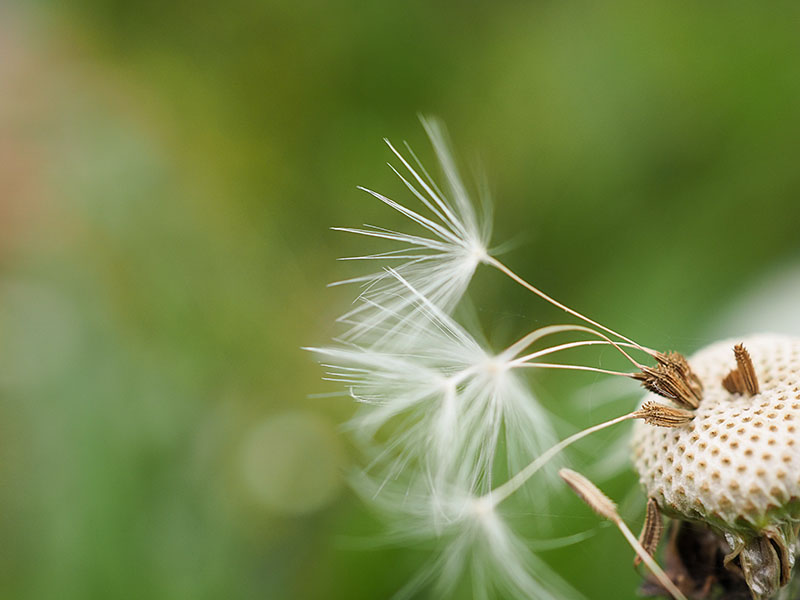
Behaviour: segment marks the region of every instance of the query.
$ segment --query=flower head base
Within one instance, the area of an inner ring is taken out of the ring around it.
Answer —
[[[717,533],[719,546],[727,553],[726,564],[738,563],[754,598],[770,598],[788,582],[796,548],[797,524],[800,519],[800,393],[800,340],[778,335],[759,335],[746,338],[742,344],[734,345],[734,340],[713,344],[692,357],[692,365],[703,383],[705,393],[692,421],[672,429],[654,428],[637,423],[633,440],[634,463],[646,492],[668,516],[707,524]],[[731,367],[748,374],[732,392],[726,384]]]

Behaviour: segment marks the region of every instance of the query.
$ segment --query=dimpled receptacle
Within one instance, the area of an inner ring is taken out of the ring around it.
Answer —
[[[635,425],[633,440],[633,462],[648,496],[656,500],[663,513],[674,518],[704,522],[725,536],[731,548],[731,559],[768,539],[782,565],[781,585],[785,584],[786,576],[794,560],[793,549],[800,516],[800,338],[775,335],[757,335],[720,342],[704,348],[688,360],[703,384],[703,397],[693,420],[678,427],[655,427],[638,421]],[[749,350],[760,391],[752,395],[728,391],[721,381],[737,366],[732,348],[740,342]],[[757,593],[748,577],[754,597],[767,598],[772,592]],[[643,402],[660,400],[648,393]]]

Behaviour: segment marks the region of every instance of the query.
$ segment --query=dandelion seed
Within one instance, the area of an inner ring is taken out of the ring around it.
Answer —
[[[447,182],[447,193],[443,193],[421,165],[415,166],[386,139],[387,144],[407,174],[389,165],[420,204],[419,210],[415,210],[372,190],[359,188],[400,213],[421,228],[424,233],[418,235],[367,225],[362,228],[335,227],[336,230],[382,239],[399,244],[400,248],[380,253],[354,257],[344,260],[388,261],[403,279],[438,308],[448,313],[452,311],[466,289],[478,264],[488,260],[488,245],[491,233],[489,198],[482,198],[484,209],[479,216],[455,165],[444,128],[437,120],[423,118],[422,122],[433,146]],[[341,321],[350,325],[348,339],[356,339],[380,326],[388,313],[404,313],[409,307],[409,298],[395,277],[382,270],[375,273],[338,282],[334,285],[357,283],[364,287],[360,297],[369,301],[361,304],[341,317]],[[382,310],[374,310],[377,304]]]
[[[341,347],[315,349],[329,368],[328,378],[348,386],[352,397],[365,406],[350,425],[363,436],[372,437],[395,420],[398,433],[376,459],[373,467],[388,479],[408,468],[418,468],[441,487],[455,483],[467,489],[491,489],[498,446],[503,445],[510,472],[515,472],[530,459],[555,442],[551,419],[513,370],[521,365],[513,363],[515,348],[496,355],[481,347],[469,333],[395,271],[389,271],[397,284],[404,292],[417,317],[409,320],[405,315],[386,314],[383,328],[394,333],[366,348],[353,343]]]
[[[663,533],[663,519],[657,502],[653,498],[649,498],[646,507],[645,520],[638,540],[649,555],[654,556]],[[637,555],[634,560],[634,567],[641,563],[641,557]]]
[[[432,585],[435,597],[449,597],[454,594],[460,581],[468,574],[472,583],[472,598],[485,599],[497,597],[532,598],[547,600],[576,600],[583,597],[565,582],[516,535],[494,505],[467,489],[451,487],[446,490],[431,488],[420,482],[408,486],[395,482],[383,488],[381,494],[372,501],[372,505],[386,516],[392,527],[384,539],[393,544],[420,544],[434,540],[436,548],[434,555],[426,564],[396,595],[396,599],[412,598],[423,587]],[[356,483],[356,490],[369,493],[375,484],[361,476]]]
[[[634,413],[635,416],[644,420],[646,424],[662,427],[679,427],[688,423],[694,418],[695,414],[694,412],[684,409],[672,407],[655,402],[648,401],[643,403],[641,408]]]
[[[689,411],[665,406],[655,402],[647,402],[639,409],[604,422],[584,429],[566,438],[549,448],[523,468],[517,471],[508,481],[494,489],[487,495],[495,504],[499,504],[516,492],[532,477],[551,462],[555,456],[562,452],[568,447],[590,435],[628,420],[641,419],[648,424],[661,427],[677,427],[690,421],[693,415]]]
[[[673,597],[679,600],[687,600],[686,596],[682,593],[654,560],[631,531],[619,515],[616,509],[616,505],[591,482],[579,473],[568,469],[562,469],[559,473],[577,495],[601,516],[614,523],[637,554],[664,587]]]
[[[757,377],[755,373],[753,363],[748,351],[742,344],[737,344],[734,348],[734,353],[737,364],[737,368],[728,373],[723,379],[722,383],[726,390],[732,393],[737,393],[751,395],[759,393],[759,386]]]

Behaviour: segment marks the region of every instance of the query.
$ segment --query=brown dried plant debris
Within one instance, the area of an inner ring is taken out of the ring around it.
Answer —
[[[633,378],[638,379],[647,390],[674,401],[684,407],[690,409],[696,409],[702,399],[702,382],[692,370],[684,356],[676,352],[668,353],[657,353],[655,356],[657,363],[656,367],[644,367],[641,372],[634,374]]]
[[[562,468],[559,472],[560,476],[587,505],[599,515],[613,522],[619,521],[616,504],[601,491],[594,484],[581,474],[566,468]]]
[[[723,565],[725,556],[731,551],[729,545],[708,527],[702,524],[685,521],[673,521],[669,529],[669,539],[663,558],[666,572],[686,596],[694,600],[704,600],[712,598],[719,600],[752,600],[751,592],[740,570],[727,568]],[[667,592],[656,578],[649,576],[639,589],[642,596],[655,597],[663,597]]]
[[[751,396],[759,393],[759,385],[751,357],[749,353],[743,344],[737,344],[733,350],[737,364],[737,368],[729,372],[724,378],[722,382],[723,387],[731,393],[736,393]]]
[[[698,522],[672,521],[670,528],[669,541],[664,553],[665,572],[686,596],[694,600],[765,600],[774,596],[782,586],[786,586],[781,598],[799,598],[798,586],[791,581],[791,560],[782,536],[767,530],[763,536],[753,538],[749,543],[733,549],[724,539],[709,527]],[[649,576],[639,591],[645,596],[664,596],[667,592],[655,577]],[[755,592],[747,582],[755,577],[761,584]]]
[[[681,354],[677,352],[668,352],[666,353],[657,353],[655,357],[660,364],[669,365],[673,367],[679,371],[682,377],[686,380],[696,396],[698,400],[702,399],[702,394],[703,386],[700,379],[691,368],[686,358]]]
[[[649,401],[643,403],[640,409],[634,413],[634,417],[643,419],[647,424],[656,426],[667,427],[678,427],[687,423],[692,420],[695,416],[693,412],[688,410],[669,406],[655,402]]]
[[[656,500],[653,498],[649,498],[647,504],[644,524],[639,537],[640,542],[649,555],[654,556],[662,536],[664,528],[662,516]],[[643,560],[637,554],[634,559],[634,566],[638,566]]]

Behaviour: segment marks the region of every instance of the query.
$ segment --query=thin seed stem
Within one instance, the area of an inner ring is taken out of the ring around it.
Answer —
[[[620,376],[628,378],[633,378],[637,374],[610,370],[589,366],[552,363],[526,363],[528,362],[515,365],[517,367],[542,368],[546,368],[572,370],[594,372],[602,374]]]
[[[621,354],[639,369],[644,367],[628,353],[622,349],[623,346],[631,348],[637,348],[639,347],[631,343],[619,342],[612,340],[604,334],[591,328],[581,325],[552,325],[535,330],[527,334],[509,347],[504,351],[504,355],[511,357],[515,356],[538,340],[550,335],[566,332],[584,332],[600,338],[617,349]]]
[[[522,278],[492,256],[484,258],[484,262],[496,268],[527,289],[553,305],[578,318],[592,325],[633,345],[639,349],[655,357],[655,351],[642,346],[634,341],[599,323],[566,306],[540,290]]]
[[[570,445],[591,434],[616,424],[630,419],[637,418],[637,412],[632,412],[588,428],[571,435],[547,450],[512,477],[507,481],[488,493],[485,497],[491,501],[494,506],[498,505],[518,490],[537,472],[543,467],[555,456]]]
[[[518,358],[509,364],[514,365],[554,353],[560,351],[578,347],[599,345],[610,346],[616,346],[617,344],[613,342],[605,340],[586,340],[566,343],[541,350],[532,353]],[[620,346],[634,347],[632,344],[622,343]]]
[[[513,358],[536,342],[545,337],[559,333],[580,331],[608,339],[594,330],[583,325],[567,324],[552,325],[539,328],[528,333],[504,350],[503,355]]]
[[[621,518],[618,515],[614,522],[637,554],[660,582],[672,596],[678,600],[687,600],[686,596],[682,593],[642,545],[636,537]]]

